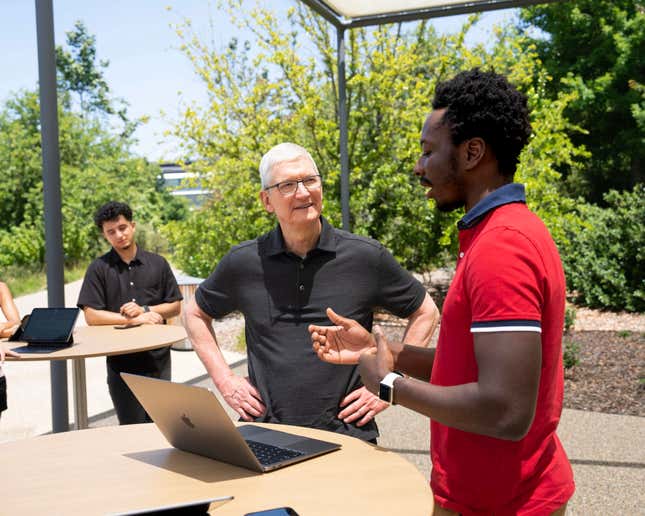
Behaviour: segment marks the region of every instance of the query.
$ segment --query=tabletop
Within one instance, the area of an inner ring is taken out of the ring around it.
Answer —
[[[212,515],[242,515],[248,512],[291,505],[299,514],[308,516],[337,514],[358,515],[427,515],[432,512],[433,500],[431,491],[424,476],[409,462],[397,454],[354,438],[324,431],[292,426],[265,425],[299,434],[340,443],[341,450],[264,474],[258,473],[172,448],[153,424],[107,427],[41,436],[0,445],[0,477],[4,495],[0,512],[25,515],[45,514],[86,515],[113,513],[222,496],[234,496],[233,500],[213,510]]]
[[[18,358],[7,356],[6,360],[11,361],[72,359],[121,354],[149,350],[171,345],[186,338],[186,333],[183,327],[172,325],[147,325],[149,324],[125,329],[115,329],[113,325],[77,327],[74,331],[74,342],[72,346],[63,348],[49,353],[24,353]],[[23,342],[4,342],[5,346],[11,349],[23,347],[27,344]]]

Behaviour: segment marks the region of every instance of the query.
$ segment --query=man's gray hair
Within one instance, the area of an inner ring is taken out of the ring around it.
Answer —
[[[309,152],[303,147],[294,143],[286,142],[277,145],[271,148],[262,158],[259,166],[259,170],[261,179],[261,185],[263,189],[269,186],[269,181],[273,167],[284,162],[293,161],[299,158],[306,158],[311,162],[316,174],[319,173],[315,162]]]

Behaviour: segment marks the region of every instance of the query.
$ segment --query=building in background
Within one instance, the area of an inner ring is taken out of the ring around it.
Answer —
[[[200,207],[203,203],[210,195],[210,191],[201,187],[197,173],[191,172],[186,172],[179,164],[173,163],[162,163],[160,166],[164,187],[170,190],[171,195],[183,197],[188,200],[192,209]]]

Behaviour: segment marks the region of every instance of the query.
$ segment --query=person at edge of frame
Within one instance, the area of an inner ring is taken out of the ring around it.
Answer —
[[[6,283],[0,281],[0,309],[6,320],[5,322],[0,322],[0,338],[10,337],[16,331],[20,324],[20,319],[19,312],[15,304],[10,290]],[[6,348],[4,344],[0,342],[0,414],[7,409],[7,388],[6,377],[2,365],[6,356],[19,357],[18,353]]]

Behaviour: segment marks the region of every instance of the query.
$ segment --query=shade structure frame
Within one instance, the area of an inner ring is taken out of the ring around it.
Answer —
[[[455,3],[444,1],[426,1],[427,6],[408,9],[393,9],[387,12],[376,12],[354,17],[348,16],[333,7],[330,2],[322,0],[299,0],[319,14],[336,27],[350,28],[377,25],[451,16],[506,9],[517,8],[563,0],[474,0]],[[392,1],[393,6],[406,2]],[[337,1],[333,3],[344,3]]]

